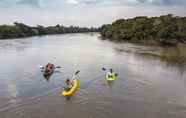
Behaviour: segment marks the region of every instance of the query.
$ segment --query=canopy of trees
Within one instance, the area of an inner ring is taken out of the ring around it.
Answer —
[[[26,25],[22,23],[19,23],[15,22],[14,25],[0,25],[0,39],[15,38],[22,37],[35,36],[39,35],[54,34],[72,33],[76,33],[89,32],[96,32],[100,30],[98,28],[94,28],[78,27],[74,26],[66,27],[61,25],[51,26],[46,27],[39,25],[35,27],[33,27]]]
[[[121,19],[116,21],[111,24],[103,25],[101,28],[101,35],[106,38],[118,41],[126,40],[127,41],[143,42],[151,40],[159,42],[162,44],[176,44],[180,42],[181,43],[186,43],[186,17],[180,17],[169,14],[170,15],[166,15],[158,17],[153,17],[149,18],[144,16],[132,18],[133,19]]]

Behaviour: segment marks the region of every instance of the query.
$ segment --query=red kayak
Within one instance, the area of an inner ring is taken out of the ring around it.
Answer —
[[[43,76],[44,74],[44,76],[48,76],[52,75],[55,69],[55,66],[52,64],[47,64],[44,70]]]

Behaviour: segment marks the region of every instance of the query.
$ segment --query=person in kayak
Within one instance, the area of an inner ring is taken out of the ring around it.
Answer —
[[[54,65],[50,63],[48,63],[45,68],[45,73],[48,73],[52,68],[53,70]]]
[[[112,77],[117,75],[113,72],[113,69],[110,69],[108,73],[107,74],[109,78],[114,78]]]
[[[65,81],[66,85],[64,88],[65,91],[69,91],[72,87],[72,82],[71,84],[70,79],[66,79]]]
[[[50,63],[49,62],[46,66],[46,69],[52,69],[54,65]]]

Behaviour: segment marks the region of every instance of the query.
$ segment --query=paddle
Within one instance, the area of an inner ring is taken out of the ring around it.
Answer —
[[[73,74],[72,79],[73,80],[74,79],[76,75],[78,75],[80,71],[78,70]]]
[[[80,71],[78,69],[75,73],[76,76]]]
[[[63,68],[61,66],[57,66],[54,68]]]
[[[40,69],[45,69],[45,67],[43,66],[39,66]],[[56,66],[55,69],[57,69],[58,67],[58,69],[63,67],[59,66]]]
[[[40,69],[44,69],[44,67],[43,66],[39,66]]]
[[[102,70],[105,71],[106,71],[106,68],[103,67]]]
[[[107,69],[103,67],[102,70],[104,71],[108,70]],[[116,78],[118,75],[118,73],[115,73]],[[111,69],[113,70],[112,67]]]

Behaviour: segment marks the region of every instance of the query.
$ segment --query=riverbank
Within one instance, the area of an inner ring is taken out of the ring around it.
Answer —
[[[75,26],[71,26],[67,27],[62,25],[50,26],[47,27],[39,25],[35,26],[36,27],[26,25],[22,23],[19,23],[15,22],[14,25],[0,25],[0,40],[6,39],[10,39],[26,37],[36,36],[45,35],[58,34],[73,33],[77,33],[94,32],[98,32],[99,30],[99,28],[95,28],[91,27],[91,28]]]
[[[164,51],[161,57],[162,57],[162,59],[166,61],[175,63],[180,64],[184,64],[185,66],[186,62],[186,44],[179,44],[175,47],[170,47],[166,50]]]
[[[153,17],[149,18],[144,16],[142,17],[137,17],[130,19],[121,19],[116,21],[111,24],[103,25],[101,29],[101,39],[105,40],[109,40],[120,43],[125,42],[135,43],[137,44],[151,46],[161,46],[165,47],[166,46],[168,50],[165,50],[161,55],[157,55],[163,60],[167,60],[165,61],[172,62],[181,64],[185,64],[186,62],[186,17],[178,17],[170,14],[168,15],[157,17]]]
[[[153,49],[157,49],[157,52],[160,47],[161,49],[161,51],[159,53],[147,52],[140,51],[134,52],[133,53],[143,56],[158,58],[163,61],[170,65],[176,65],[180,66],[181,64],[185,69],[186,65],[186,44],[182,43],[179,43],[175,45],[167,45],[167,44],[165,45],[158,42],[152,40],[147,42],[142,42],[144,41],[139,42],[131,41],[125,41],[117,40],[107,39],[100,37],[101,40],[108,40],[115,43],[120,44],[126,44],[124,43],[128,44],[129,43],[134,44],[140,46],[148,47],[152,47]],[[131,51],[122,50],[118,49],[118,51],[130,53]]]
[[[121,41],[119,42],[126,41],[140,43],[146,44],[165,45],[175,46],[179,43],[185,43],[186,45],[186,17],[180,17],[169,14],[169,15],[162,16],[158,17],[153,17],[149,18],[145,16],[137,17],[130,19],[120,19],[116,21],[111,24],[103,25],[101,29],[101,33],[102,37],[106,39],[110,39],[114,41]]]

